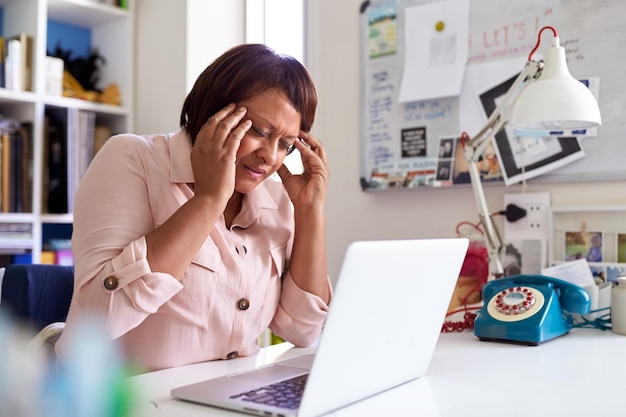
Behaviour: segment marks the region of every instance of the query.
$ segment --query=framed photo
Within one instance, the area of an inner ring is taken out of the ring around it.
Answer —
[[[616,254],[615,258],[617,263],[626,263],[626,232],[616,232]]]
[[[564,236],[565,240],[565,251],[564,258],[566,261],[570,261],[583,258],[590,262],[603,262],[604,258],[603,236],[603,232],[599,231],[566,231]]]
[[[500,167],[500,173],[504,179],[505,184],[508,185],[543,174],[585,156],[584,152],[578,140],[573,136],[552,136],[529,138],[522,143],[520,138],[516,137],[512,128],[505,128],[496,133],[494,141]],[[519,74],[517,74],[507,80],[480,94],[479,98],[486,115],[492,114],[497,107],[498,103],[507,93]]]

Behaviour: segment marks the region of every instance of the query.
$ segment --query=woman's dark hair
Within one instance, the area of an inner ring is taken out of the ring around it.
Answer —
[[[184,102],[180,118],[180,126],[189,132],[193,143],[199,131],[209,118],[230,103],[237,103],[268,90],[275,89],[282,91],[301,116],[301,130],[309,133],[314,120],[317,103],[316,90],[308,72],[303,65],[291,56],[279,54],[267,46],[260,44],[243,44],[229,50],[219,57],[201,73]]]

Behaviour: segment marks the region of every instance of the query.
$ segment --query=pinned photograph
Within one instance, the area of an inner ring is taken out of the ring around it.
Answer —
[[[565,253],[564,260],[569,261],[580,259],[585,259],[589,262],[603,262],[603,233],[600,231],[567,231],[565,234]]]
[[[444,138],[440,138],[439,143],[439,159],[449,159],[453,157],[454,146],[456,141],[456,137],[448,137]]]

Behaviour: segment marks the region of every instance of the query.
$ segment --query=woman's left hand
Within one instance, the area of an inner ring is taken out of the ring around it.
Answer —
[[[319,204],[323,206],[326,194],[329,175],[329,171],[325,151],[322,145],[316,138],[309,134],[304,132],[300,132],[300,136],[301,140],[296,140],[295,145],[301,155],[304,171],[300,174],[292,174],[284,164],[277,170],[279,174],[291,200],[295,207],[310,207]]]

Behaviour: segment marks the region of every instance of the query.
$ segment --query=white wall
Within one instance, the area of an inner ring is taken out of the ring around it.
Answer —
[[[180,0],[173,2],[166,0],[137,0],[135,4],[136,10],[136,66],[135,82],[136,90],[134,117],[135,133],[165,133],[175,131],[178,126],[178,118],[186,90],[185,63],[186,59],[185,6],[186,0]]]
[[[231,47],[244,42],[245,38],[245,0],[187,0],[187,46],[188,50],[187,61],[187,92],[191,89],[196,79],[205,68],[220,55]]]
[[[245,27],[245,0],[136,0],[136,43],[137,59],[136,66],[135,129],[136,133],[164,133],[177,131],[179,127],[179,117],[183,102],[194,81],[204,68],[227,49],[244,41]]]
[[[306,61],[318,88],[320,102],[313,132],[325,145],[331,169],[331,179],[327,201],[329,273],[334,280],[338,274],[346,247],[352,240],[442,237],[455,237],[455,227],[459,221],[477,222],[477,212],[471,187],[363,193],[359,185],[360,152],[359,145],[360,78],[359,57],[359,10],[362,0],[308,0],[307,9]],[[140,132],[149,131],[166,132],[178,127],[178,116],[186,91],[181,85],[187,82],[186,68],[182,68],[187,59],[180,43],[171,46],[148,36],[155,31],[171,39],[178,39],[185,29],[184,17],[180,17],[182,0],[138,0],[138,75],[137,120],[135,124]],[[245,25],[243,0],[235,1],[210,1],[213,9],[204,21],[209,35],[194,35],[194,40],[206,38],[206,58],[212,60],[229,46],[242,42]],[[528,185],[526,192],[549,191],[554,205],[626,204],[626,183],[621,181],[569,184]],[[501,210],[503,193],[523,191],[521,185],[511,186],[486,186],[486,194],[491,211]],[[149,25],[141,22],[149,17],[161,23]],[[168,76],[156,76],[166,72]]]

